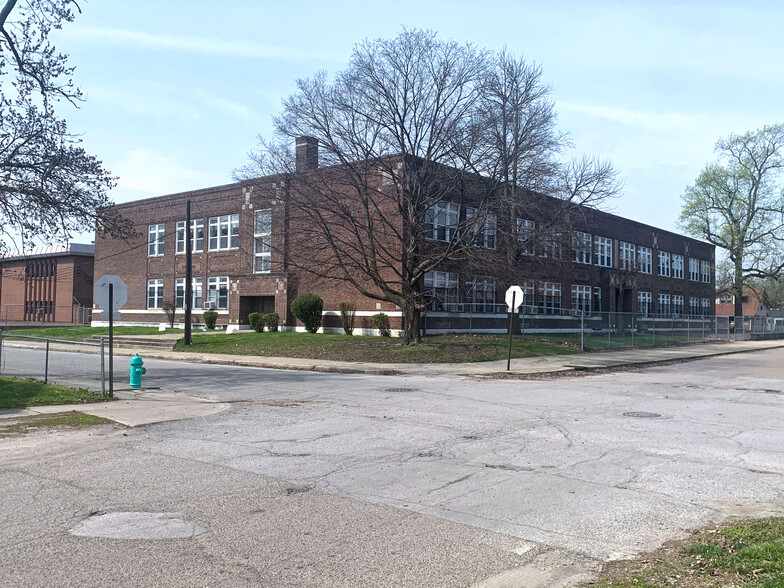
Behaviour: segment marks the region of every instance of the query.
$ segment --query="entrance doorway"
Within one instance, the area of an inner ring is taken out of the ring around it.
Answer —
[[[275,312],[275,296],[240,296],[240,313],[239,320],[240,324],[249,324],[248,315],[255,312],[262,314],[266,314]]]

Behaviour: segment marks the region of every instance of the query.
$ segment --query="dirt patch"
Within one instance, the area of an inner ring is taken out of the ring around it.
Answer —
[[[0,421],[0,438],[15,437],[25,435],[34,431],[43,429],[66,430],[82,429],[100,425],[115,425],[114,421],[75,411],[5,418]]]

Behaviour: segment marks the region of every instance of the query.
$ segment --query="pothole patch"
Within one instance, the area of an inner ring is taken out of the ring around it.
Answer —
[[[631,412],[624,412],[622,416],[637,418],[660,418],[663,416],[659,413],[647,412],[643,412],[633,411]]]
[[[109,513],[92,515],[69,530],[70,534],[78,536],[120,539],[155,540],[188,538],[205,533],[205,529],[194,523],[182,519],[180,513],[128,512]]]
[[[384,389],[385,392],[396,393],[409,393],[417,391],[418,390],[414,388],[396,387],[391,387],[393,388],[388,388]]]

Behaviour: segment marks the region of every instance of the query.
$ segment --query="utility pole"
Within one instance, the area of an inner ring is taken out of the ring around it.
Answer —
[[[184,341],[187,346],[192,345],[192,331],[191,327],[192,319],[192,237],[190,199],[186,201],[185,241],[186,263],[186,273],[184,293],[185,324],[184,326],[185,330]]]

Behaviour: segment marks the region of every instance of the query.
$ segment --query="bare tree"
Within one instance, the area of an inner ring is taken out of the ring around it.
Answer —
[[[732,135],[717,142],[715,150],[719,155],[718,161],[706,165],[693,185],[688,187],[682,197],[683,202],[680,220],[686,231],[726,250],[732,267],[732,291],[735,297],[735,315],[742,315],[743,288],[753,279],[778,278],[784,274],[784,187],[779,180],[784,169],[784,124],[776,124],[739,135]]]
[[[80,147],[80,138],[69,132],[64,120],[57,118],[54,105],[63,100],[76,105],[82,98],[82,93],[72,82],[73,67],[67,65],[67,56],[57,52],[47,39],[50,32],[73,20],[73,9],[80,10],[74,0],[6,0],[0,9],[0,218],[5,236],[21,235],[22,245],[34,236],[49,240],[68,240],[70,232],[93,228],[98,208],[109,204],[107,192],[114,184],[114,180],[97,159]],[[106,218],[103,228],[115,228],[116,219]]]

